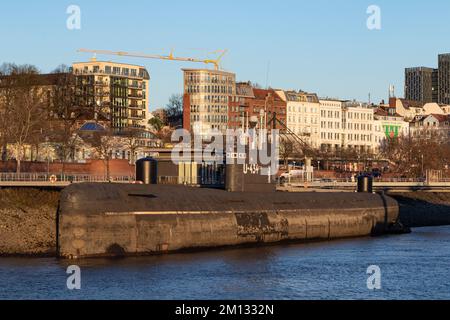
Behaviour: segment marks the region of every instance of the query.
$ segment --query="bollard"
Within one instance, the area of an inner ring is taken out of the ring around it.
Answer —
[[[152,184],[157,184],[157,173],[158,161],[153,158],[149,157],[138,160],[136,163],[136,179],[137,181],[141,181],[142,183],[147,185]]]
[[[373,193],[373,179],[371,176],[365,175],[359,175],[357,181],[358,179],[358,185],[357,192],[360,193]]]

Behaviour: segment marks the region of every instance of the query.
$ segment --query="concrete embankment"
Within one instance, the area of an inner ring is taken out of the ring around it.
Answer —
[[[450,225],[450,193],[416,192],[410,192],[406,193],[393,193],[387,194],[397,200],[399,204],[400,214],[400,219],[403,224],[411,228],[418,227],[433,226]]]
[[[57,209],[60,192],[31,189],[0,189],[0,255],[31,255],[35,256],[48,255],[54,256],[56,253],[56,221]]]
[[[339,193],[320,194],[266,193],[231,193],[220,190],[191,188],[179,186],[150,186],[103,184],[82,184],[71,186],[63,191],[60,204],[58,239],[58,252],[60,256],[70,258],[164,253],[186,249],[205,248],[287,241],[326,240],[370,235],[378,232],[382,233],[398,219],[398,203],[391,198],[375,194]]]

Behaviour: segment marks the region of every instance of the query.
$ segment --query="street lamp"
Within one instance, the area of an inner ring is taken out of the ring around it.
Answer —
[[[49,174],[49,161],[50,163],[49,158],[49,138],[47,135],[45,138],[46,143],[47,163],[47,177]]]
[[[421,154],[421,161],[422,167],[421,172],[422,170],[422,178],[424,178],[424,156],[425,155]]]

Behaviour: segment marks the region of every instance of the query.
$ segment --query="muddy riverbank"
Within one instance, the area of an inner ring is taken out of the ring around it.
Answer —
[[[0,255],[13,255],[52,256],[56,254],[56,220],[59,192],[55,191],[32,189],[0,189]]]

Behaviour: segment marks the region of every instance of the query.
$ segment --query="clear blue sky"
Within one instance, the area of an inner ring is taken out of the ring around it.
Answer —
[[[104,49],[165,54],[173,47],[178,55],[202,56],[217,49],[229,49],[229,53],[224,59],[222,67],[237,74],[237,79],[243,81],[251,80],[265,86],[268,64],[270,60],[269,85],[277,88],[306,90],[326,96],[367,101],[369,91],[376,103],[387,98],[389,84],[395,84],[398,97],[403,94],[404,67],[413,66],[436,66],[438,53],[450,52],[450,2],[442,0],[415,1],[401,0],[258,0],[225,1],[183,0],[160,1],[148,0],[111,1],[101,0],[51,0],[29,1],[2,1],[0,15],[0,62],[30,63],[39,67],[42,72],[49,72],[60,64],[88,60],[90,55],[75,53],[78,48]],[[114,57],[104,59],[145,65],[151,73],[151,108],[165,105],[171,93],[182,93],[182,67],[196,67],[192,64]],[[70,31],[66,28],[66,8],[72,4],[80,5],[82,15],[82,30]],[[381,31],[369,31],[366,26],[367,6],[375,4],[381,8],[382,26]]]

